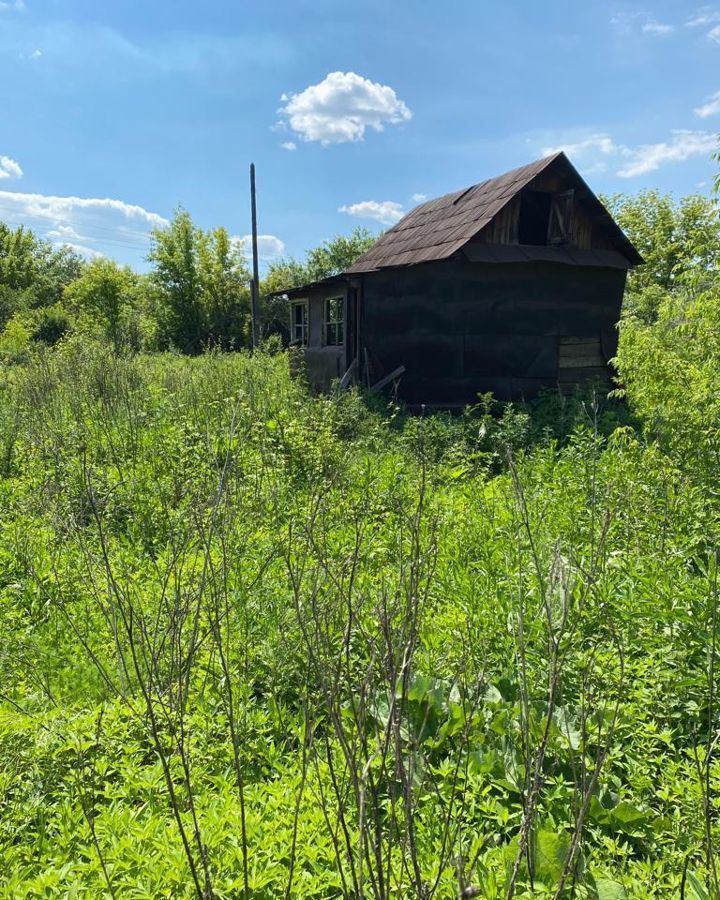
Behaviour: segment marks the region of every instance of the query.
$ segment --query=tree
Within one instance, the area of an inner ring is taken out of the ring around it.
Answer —
[[[42,307],[54,306],[60,301],[65,287],[81,274],[84,264],[80,256],[67,247],[56,248],[48,242],[39,240],[33,232],[21,226],[15,230],[0,222],[0,326],[4,325],[14,314]]]
[[[720,270],[720,220],[717,203],[701,195],[692,195],[675,202],[672,197],[652,190],[633,196],[616,195],[606,200],[610,211],[644,258],[645,264],[630,274],[625,312],[637,315],[650,322],[656,318],[660,299],[665,292],[690,287],[706,290],[717,277]]]
[[[95,260],[88,264],[79,278],[66,287],[64,297],[66,305],[77,312],[90,318],[93,323],[101,327],[104,337],[111,343],[116,351],[120,349],[126,338],[126,328],[129,316],[132,311],[139,278],[127,267],[121,267],[114,262],[105,258]]]
[[[208,341],[225,349],[246,345],[251,342],[250,313],[249,273],[239,246],[231,240],[226,230],[221,227],[204,236],[199,245],[199,265],[206,322],[206,334]]]
[[[199,245],[202,241],[202,232],[194,226],[188,211],[179,209],[168,227],[155,229],[152,233],[152,246],[147,259],[155,265],[151,278],[157,292],[157,309],[160,332],[165,344],[174,346],[186,353],[196,353],[201,350],[204,333],[204,321],[198,265]]]
[[[325,242],[320,246],[308,252],[305,266],[310,281],[317,281],[341,273],[351,266],[354,262],[376,242],[378,236],[372,234],[368,229],[358,226],[347,236],[338,235],[333,239]]]
[[[247,342],[249,309],[248,272],[239,251],[223,228],[207,233],[193,225],[190,214],[180,208],[167,228],[157,229],[152,233],[153,243],[148,259],[155,265],[150,277],[154,290],[156,314],[162,343],[166,346],[173,346],[187,353],[197,353],[210,343],[224,347],[239,346]]]
[[[310,279],[306,266],[293,258],[272,263],[268,267],[265,275],[260,284],[260,314],[263,336],[273,332],[287,335],[289,314],[287,297],[280,292],[309,283]]]

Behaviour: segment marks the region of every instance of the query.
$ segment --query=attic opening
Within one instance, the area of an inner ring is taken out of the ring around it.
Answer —
[[[538,191],[525,191],[520,196],[520,205],[518,223],[518,243],[528,245],[555,245],[569,243],[571,235],[571,221],[573,206],[574,192],[571,190],[555,194]]]
[[[548,235],[552,202],[552,195],[546,192],[530,191],[524,191],[520,197],[520,205],[518,225],[518,240],[520,244],[529,245],[546,245],[548,241]]]

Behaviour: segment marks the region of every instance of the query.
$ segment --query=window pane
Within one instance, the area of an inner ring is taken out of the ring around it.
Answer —
[[[330,298],[325,301],[325,345],[334,346],[342,345],[344,336],[343,321],[343,298]]]
[[[303,344],[307,344],[307,304],[303,302],[293,304],[292,308],[291,331],[291,338],[294,342],[298,342]]]

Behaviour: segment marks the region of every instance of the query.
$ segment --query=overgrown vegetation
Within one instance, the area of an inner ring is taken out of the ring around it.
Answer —
[[[2,340],[7,357],[0,374],[0,885],[5,896],[268,898],[392,897],[719,898],[718,537],[718,256],[702,258],[668,283],[635,283],[631,297],[655,293],[651,315],[632,305],[623,320],[618,364],[624,399],[545,397],[531,408],[495,409],[489,397],[460,417],[407,417],[397,407],[371,408],[357,392],[311,398],[281,352],[200,353],[129,353],[123,334],[153,335],[164,327],[157,294],[186,287],[167,273],[188,254],[177,243],[152,277],[149,305],[137,300],[140,278],[104,263],[79,268],[61,294],[71,325],[54,345],[35,338],[10,357],[8,337],[40,308],[16,287]],[[212,335],[229,289],[222,239],[188,234],[182,239],[197,249],[198,318]]]
[[[252,346],[250,316],[250,274],[240,246],[223,227],[206,232],[194,225],[188,212],[179,208],[168,227],[154,230],[148,259],[152,269],[142,276],[105,258],[85,261],[68,247],[58,247],[38,239],[24,227],[12,229],[0,222],[0,361],[22,362],[38,344],[51,346],[72,333],[108,342],[115,352],[172,350],[195,355],[209,349],[238,350]],[[288,314],[286,301],[272,292],[315,281],[345,270],[376,238],[364,228],[357,228],[348,236],[339,236],[308,252],[304,263],[291,258],[271,262],[261,282],[261,337],[288,336]]]

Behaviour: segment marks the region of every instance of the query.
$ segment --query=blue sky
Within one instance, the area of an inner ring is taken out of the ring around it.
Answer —
[[[595,190],[633,192],[654,186],[677,195],[709,190],[716,167],[709,158],[720,124],[720,6],[696,6],[687,2],[624,3],[514,2],[372,0],[358,4],[313,0],[235,2],[172,0],[0,0],[0,219],[29,225],[52,241],[73,244],[88,255],[103,254],[142,268],[150,228],[163,223],[181,203],[204,228],[222,224],[241,239],[249,232],[247,169],[251,159],[257,164],[262,256],[295,255],[357,224],[385,228],[421,199],[463,187],[564,147]]]

